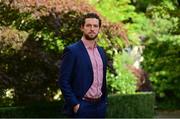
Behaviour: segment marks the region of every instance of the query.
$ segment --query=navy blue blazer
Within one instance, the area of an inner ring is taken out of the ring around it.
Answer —
[[[64,49],[63,58],[60,69],[59,85],[65,100],[65,101],[69,108],[71,108],[77,104],[78,104],[80,100],[86,93],[92,84],[93,80],[93,71],[91,62],[87,51],[82,41],[81,40],[71,45]],[[105,54],[102,48],[98,46],[99,47],[97,47],[103,62],[103,77],[102,96],[102,101],[106,101],[107,96],[106,91],[106,69],[107,63]]]

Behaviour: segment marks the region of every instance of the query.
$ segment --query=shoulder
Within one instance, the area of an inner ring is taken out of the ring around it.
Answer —
[[[65,46],[64,53],[68,53],[67,52],[73,55],[75,55],[79,50],[79,43],[77,42],[75,43],[74,43],[66,47]]]
[[[79,43],[77,42],[72,44],[68,46],[67,45],[67,49],[74,51],[75,50],[79,47]]]

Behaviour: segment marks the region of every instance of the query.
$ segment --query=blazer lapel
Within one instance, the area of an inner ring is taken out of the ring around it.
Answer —
[[[93,77],[93,73],[92,64],[90,58],[86,49],[82,41],[81,40],[78,42],[80,47],[82,50],[81,51],[83,52],[80,52],[84,54],[82,54],[83,56],[83,58],[87,61],[87,65],[91,68],[90,69]]]

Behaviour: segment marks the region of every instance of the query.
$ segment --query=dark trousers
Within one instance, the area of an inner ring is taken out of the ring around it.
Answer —
[[[90,102],[85,100],[81,100],[80,105],[80,106],[77,112],[73,114],[73,117],[78,118],[105,118],[106,112],[106,103],[104,101],[94,102]]]

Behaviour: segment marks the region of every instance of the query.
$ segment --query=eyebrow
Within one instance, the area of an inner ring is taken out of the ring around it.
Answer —
[[[99,24],[91,24],[90,23],[86,24],[86,25],[90,26],[88,25],[95,26],[99,26]]]

